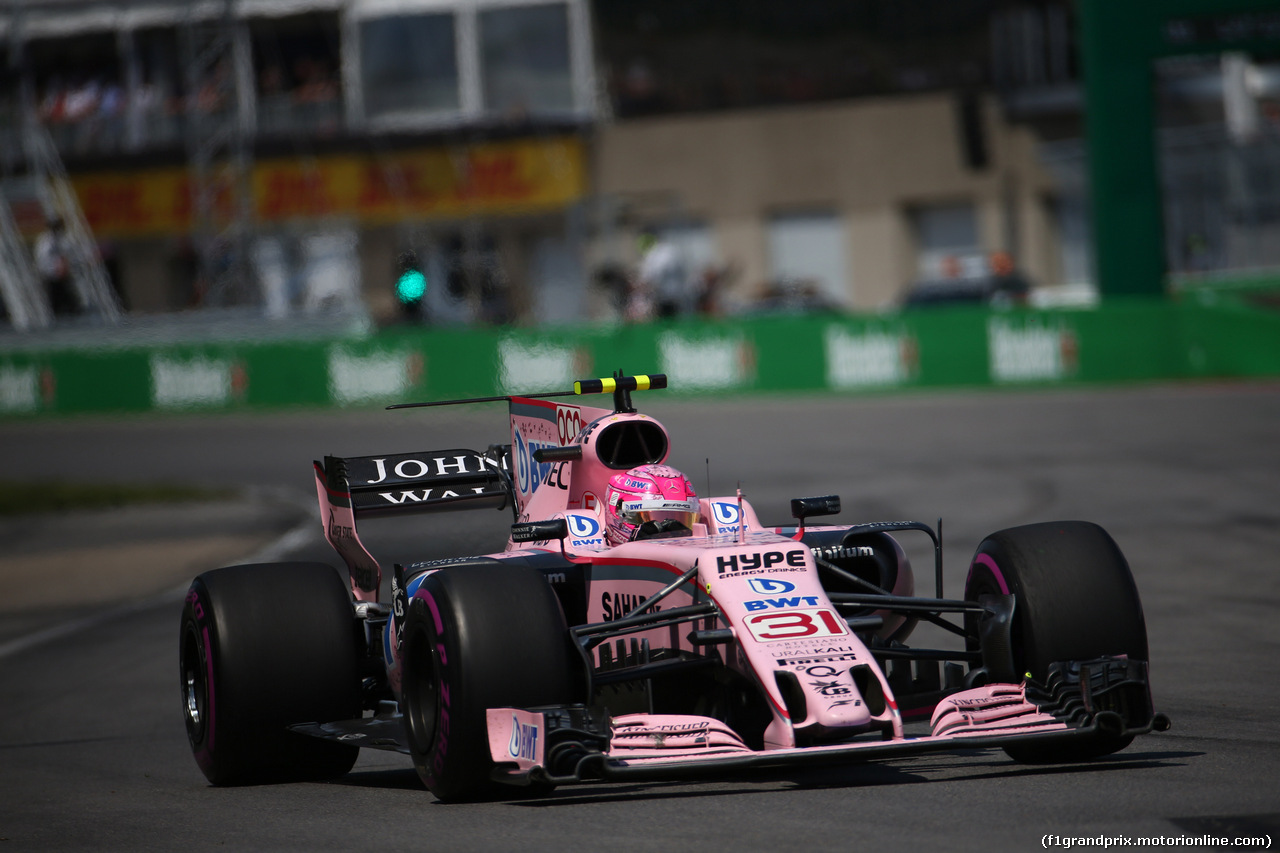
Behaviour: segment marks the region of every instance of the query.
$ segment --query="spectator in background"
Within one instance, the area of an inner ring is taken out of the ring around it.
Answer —
[[[336,76],[330,72],[320,60],[312,57],[299,57],[295,63],[295,86],[293,90],[293,98],[300,103],[328,103],[338,100],[338,87]]]
[[[165,96],[159,84],[154,81],[146,80],[140,84],[131,99],[126,100],[124,107],[124,138],[127,148],[134,149],[158,139],[168,139],[170,135],[166,126],[165,105]]]
[[[961,278],[963,273],[962,266],[959,259],[954,255],[945,255],[940,262],[941,274],[942,278],[946,280],[953,280]]]
[[[294,67],[295,84],[292,93],[296,115],[306,127],[327,133],[337,131],[339,124],[339,115],[336,108],[338,103],[339,89],[336,73],[332,72],[321,60],[311,57],[301,57],[296,60]]]
[[[101,84],[98,79],[85,77],[67,91],[64,104],[64,121],[73,126],[72,131],[75,150],[82,153],[89,149],[93,140],[95,124],[101,93]]]
[[[264,66],[259,74],[258,89],[259,98],[274,98],[283,96],[285,92],[284,72],[280,64],[272,62]]]
[[[652,297],[655,315],[659,318],[675,317],[688,312],[693,302],[686,269],[678,247],[673,241],[666,237],[658,235],[653,229],[646,229],[641,237],[642,254],[638,274],[639,285]]]
[[[68,247],[68,239],[62,219],[54,214],[47,221],[47,227],[37,238],[34,251],[36,267],[44,285],[51,309],[57,317],[78,314],[79,306],[73,290]]]
[[[647,61],[641,57],[634,58],[624,71],[616,77],[616,94],[618,111],[623,115],[638,115],[652,112],[661,106],[658,90],[654,74]]]
[[[264,66],[259,74],[257,96],[258,123],[260,130],[269,133],[274,133],[288,129],[291,110],[291,100],[286,90],[285,73],[281,65],[273,62]]]
[[[627,322],[634,323],[644,323],[653,319],[655,308],[651,293],[639,279],[630,279],[628,288],[624,316]]]
[[[1029,299],[1030,285],[1023,275],[1016,270],[1012,256],[1006,251],[996,251],[989,257],[990,269],[989,301],[993,304],[1011,305],[1025,305]]]
[[[736,278],[738,271],[734,264],[717,265],[709,264],[701,271],[701,285],[696,295],[696,309],[700,315],[710,317],[719,316],[725,313],[726,307],[722,302],[722,294],[730,283]]]
[[[44,95],[39,104],[38,113],[41,121],[46,125],[62,122],[65,117],[67,91],[61,77],[54,75],[49,81],[45,89]]]
[[[101,84],[97,79],[82,77],[78,83],[67,91],[64,101],[64,119],[70,122],[79,122],[91,117],[96,110],[100,96]]]
[[[206,77],[194,95],[196,109],[200,112],[208,114],[219,113],[231,107],[229,95],[234,92],[233,72],[229,60],[223,59],[216,64],[212,73]]]
[[[97,132],[94,134],[97,138],[95,147],[100,150],[113,151],[119,148],[123,138],[124,90],[117,80],[107,80],[101,91],[96,118]]]
[[[606,262],[596,269],[593,275],[594,292],[604,299],[606,307],[604,311],[612,318],[626,317],[630,287],[630,279],[624,265],[612,262]],[[592,311],[592,316],[596,316],[598,312]]]

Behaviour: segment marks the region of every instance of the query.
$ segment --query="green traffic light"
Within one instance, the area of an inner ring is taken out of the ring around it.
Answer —
[[[426,277],[420,270],[410,269],[402,273],[396,284],[396,296],[401,303],[409,303],[419,300],[424,296],[427,285]]]

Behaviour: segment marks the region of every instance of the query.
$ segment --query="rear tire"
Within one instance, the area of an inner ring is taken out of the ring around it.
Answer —
[[[207,779],[214,785],[237,785],[279,781],[312,781],[338,777],[349,771],[358,756],[358,748],[301,735],[287,729],[290,724],[348,719],[361,715],[356,625],[349,593],[337,571],[322,563],[280,563],[229,567],[201,574],[191,584],[182,613],[179,651],[183,710],[193,755]]]
[[[496,565],[443,569],[426,578],[410,603],[403,634],[402,697],[407,736],[414,765],[427,788],[444,802],[519,796],[519,789],[493,781],[486,712],[490,708],[573,704],[584,700],[585,685],[560,604],[548,581],[537,571],[518,566]]]
[[[976,551],[965,587],[965,599],[975,601],[982,594],[1014,594],[1016,601],[1010,636],[1015,670],[1043,683],[1052,662],[1124,655],[1143,662],[1149,659],[1145,623],[1137,589],[1127,562],[1114,540],[1098,525],[1078,520],[1027,525],[1000,531],[985,538]],[[1133,736],[1098,735],[1087,742],[1058,746],[1009,745],[1004,751],[1016,760],[1037,763],[1081,760],[1109,754],[1127,746]],[[976,622],[971,616],[966,627],[971,636],[976,636]]]

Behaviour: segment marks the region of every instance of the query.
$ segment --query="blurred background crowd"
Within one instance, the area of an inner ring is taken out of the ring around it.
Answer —
[[[161,0],[13,0],[0,9],[0,260],[8,325],[20,330],[137,316],[235,310],[268,318],[358,314],[378,322],[447,325],[615,322],[773,312],[868,312],[958,304],[1081,304],[1097,298],[1082,40],[1086,29],[1111,26],[1071,0],[646,0],[228,0],[199,4]],[[1158,153],[1165,290],[1187,283],[1272,273],[1280,259],[1280,4],[1244,1],[1248,13],[1225,17],[1205,0],[1192,13],[1166,22],[1160,38],[1224,44],[1217,51],[1174,54],[1152,63],[1151,124]],[[1248,49],[1231,49],[1233,29],[1248,29]]]

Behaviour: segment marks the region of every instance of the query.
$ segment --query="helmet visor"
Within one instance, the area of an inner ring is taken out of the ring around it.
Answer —
[[[653,521],[674,520],[691,530],[700,517],[696,503],[691,501],[640,500],[642,501],[624,501],[619,514],[628,523],[638,525]]]
[[[674,520],[691,530],[693,526],[699,520],[699,514],[695,512],[671,510],[653,510],[651,511],[640,511],[632,513],[624,513],[624,519],[630,523],[638,525],[653,521]]]

